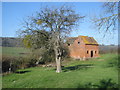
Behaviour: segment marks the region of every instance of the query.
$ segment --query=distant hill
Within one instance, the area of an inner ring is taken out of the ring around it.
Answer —
[[[0,37],[0,46],[9,47],[22,47],[23,46],[22,43],[22,39],[13,37]]]
[[[118,45],[99,45],[99,52],[102,53],[117,53],[118,51]]]

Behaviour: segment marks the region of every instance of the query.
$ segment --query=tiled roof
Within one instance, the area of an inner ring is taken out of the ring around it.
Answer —
[[[67,39],[67,43],[71,44],[79,37],[71,37]]]
[[[84,36],[80,36],[76,37],[71,37],[67,39],[67,43],[72,44],[76,39],[80,37],[83,41],[85,44],[89,44],[98,45],[97,41],[92,37]]]
[[[81,37],[85,44],[93,44],[98,45],[97,41],[92,37],[84,36],[78,36]]]

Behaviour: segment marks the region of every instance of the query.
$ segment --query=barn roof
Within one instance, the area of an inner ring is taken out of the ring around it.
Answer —
[[[80,36],[76,37],[71,37],[67,39],[67,43],[72,44],[76,39],[80,37],[83,41],[86,45],[87,44],[98,45],[97,41],[92,37],[84,36]]]
[[[71,44],[79,37],[71,37],[67,39],[67,43]]]
[[[97,41],[92,37],[84,36],[78,36],[81,37],[81,38],[84,42],[86,44],[91,44],[98,45]]]

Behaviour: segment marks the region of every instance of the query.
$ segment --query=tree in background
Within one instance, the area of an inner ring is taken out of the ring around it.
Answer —
[[[25,33],[23,40],[24,45],[26,48],[37,49],[43,47],[48,47],[48,44],[49,40],[48,42],[49,38],[49,33],[43,30],[34,30],[30,33],[32,34],[25,34],[27,32],[24,32],[24,35]]]
[[[98,30],[103,31],[105,31],[104,37],[108,31],[109,32],[111,33],[112,32],[115,32],[113,31],[118,29],[117,25],[118,27],[118,22],[120,19],[120,10],[119,12],[120,8],[120,5],[119,7],[118,2],[105,2],[102,7],[103,7],[104,11],[104,13],[100,13],[103,15],[96,16],[96,17],[92,19],[95,25],[98,29]]]
[[[24,30],[22,30],[22,34],[21,35],[25,38],[29,36],[27,35],[31,35],[30,37],[32,42],[31,47],[35,46],[34,47],[35,49],[43,47],[46,47],[46,49],[51,48],[53,48],[55,55],[56,64],[57,68],[56,72],[58,73],[61,72],[61,62],[62,52],[63,52],[61,47],[63,44],[64,39],[67,37],[71,30],[72,31],[76,25],[81,24],[77,21],[84,18],[84,16],[80,16],[80,15],[75,13],[75,12],[71,7],[67,6],[62,6],[58,8],[55,8],[47,7],[38,12],[36,16],[29,17],[29,18],[25,23],[23,27],[24,27]],[[34,42],[36,43],[33,43]]]
[[[44,63],[49,61],[49,62],[54,60],[53,56],[55,56],[53,54],[53,50],[52,46],[49,46],[49,39],[50,41],[49,37],[49,33],[43,30],[37,30],[29,31],[29,33],[32,32],[30,33],[32,34],[28,34],[28,31],[27,33],[25,29],[24,31],[22,31],[21,35],[23,38],[23,40],[22,40],[25,47],[29,49],[31,49],[32,53],[31,53],[33,57],[37,60],[36,64],[40,63]],[[53,60],[51,60],[52,58]],[[52,53],[49,53],[50,52]]]

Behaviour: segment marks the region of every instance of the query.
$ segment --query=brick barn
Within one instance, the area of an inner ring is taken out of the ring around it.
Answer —
[[[71,57],[77,59],[81,59],[86,60],[84,59],[90,58],[99,57],[99,46],[97,42],[93,37],[83,36],[79,36],[77,37],[71,37],[67,39],[67,44],[69,51],[70,58]]]

